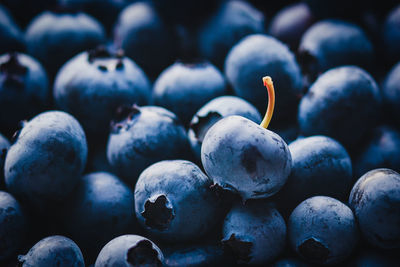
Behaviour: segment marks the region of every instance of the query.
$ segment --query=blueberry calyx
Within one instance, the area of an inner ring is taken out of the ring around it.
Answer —
[[[15,85],[18,88],[24,87],[23,75],[24,77],[28,71],[28,68],[22,65],[19,60],[18,57],[17,53],[9,53],[9,57],[8,60],[0,65],[0,72],[4,73],[5,75],[5,84],[11,85]]]
[[[132,123],[134,121],[135,117],[141,113],[140,108],[140,107],[135,104],[131,106],[123,105],[117,108],[114,118],[111,122],[111,131],[112,133],[116,133],[120,131],[121,129],[125,129],[129,127]]]
[[[222,118],[221,114],[215,111],[212,111],[203,116],[196,115],[195,119],[194,120],[190,125],[190,129],[192,129],[195,135],[196,139],[201,143],[204,139],[205,135],[209,129],[213,125]]]
[[[313,237],[308,239],[303,242],[298,247],[299,254],[305,258],[310,260],[313,261],[320,262],[324,262],[327,260],[330,253],[329,249],[325,246],[318,240]]]
[[[147,240],[143,240],[141,241],[140,241],[134,246],[130,248],[129,249],[126,256],[127,256],[127,262],[131,264],[130,265],[134,267],[139,266],[151,266],[158,267],[162,266],[162,262],[160,260],[158,256],[158,251],[155,250],[151,242]]]
[[[104,45],[100,45],[94,49],[89,50],[88,53],[88,62],[92,64],[98,59],[117,59],[116,63],[115,64],[115,69],[119,70],[123,69],[124,65],[123,60],[124,54],[122,50],[118,50],[117,52],[113,53],[108,50]],[[98,64],[98,69],[102,71],[107,71],[109,68],[107,66],[100,64],[99,66]]]
[[[231,234],[230,238],[227,240],[222,240],[222,245],[223,243],[224,247],[229,248],[233,253],[233,254],[236,258],[238,263],[246,263],[250,261],[251,260],[251,256],[250,256],[253,244],[254,243],[250,242],[243,241],[236,237],[235,234]]]
[[[146,201],[144,210],[141,214],[145,219],[145,223],[148,227],[156,229],[161,231],[167,229],[170,223],[174,218],[173,208],[169,201],[165,195],[159,195],[154,202],[149,199]]]

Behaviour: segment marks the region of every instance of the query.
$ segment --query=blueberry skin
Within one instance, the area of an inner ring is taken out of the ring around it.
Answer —
[[[83,13],[71,14],[58,14],[46,11],[34,18],[28,26],[26,32],[25,37],[29,54],[38,59],[45,67],[48,72],[51,76],[55,75],[60,67],[69,59],[82,51],[93,48],[105,41],[105,33],[102,25],[93,18]]]
[[[276,193],[285,183],[290,173],[292,161],[288,147],[281,137],[274,133],[243,117],[234,115],[222,119],[213,125],[208,131],[203,141],[201,152],[201,159],[205,170],[214,183],[219,185],[226,189],[239,194],[244,201],[253,198],[266,198]]]
[[[26,234],[27,224],[27,219],[18,201],[10,194],[4,191],[0,191],[0,241],[0,262],[7,259],[14,255],[24,242]]]
[[[18,136],[16,141],[10,148],[7,154],[5,164],[5,181],[8,190],[36,208],[43,209],[47,206],[66,197],[77,183],[85,166],[87,155],[87,146],[84,132],[78,121],[69,114],[59,111],[48,111],[38,115],[24,125]]]
[[[232,86],[235,94],[245,99],[257,107],[262,114],[265,110],[267,101],[267,91],[261,81],[261,77],[268,75],[272,77],[276,86],[276,99],[277,99],[274,118],[278,121],[282,122],[293,116],[297,102],[297,95],[301,93],[302,85],[302,78],[299,66],[296,62],[293,54],[288,47],[276,39],[267,35],[255,34],[244,38],[230,50],[225,62],[225,75]]]
[[[203,58],[206,58],[218,67],[222,69],[226,55],[227,55],[230,49],[244,37],[250,34],[261,33],[265,32],[265,19],[262,13],[247,2],[233,0],[235,1],[227,1],[221,5],[218,9],[200,28],[198,35],[198,46],[200,54]]]
[[[374,57],[374,49],[372,44],[363,30],[356,25],[345,21],[332,19],[330,20],[324,20],[316,23],[305,32],[300,42],[298,50],[299,52],[299,61],[305,73],[310,76],[311,82],[321,73],[332,68],[344,65],[356,65],[365,68],[371,67]]]
[[[123,235],[113,239],[104,246],[97,257],[94,267],[106,267],[110,266],[117,267],[126,267],[130,266],[134,267],[145,266],[152,266],[159,267],[163,266],[164,257],[160,249],[150,240],[144,237],[136,235]]]
[[[238,203],[231,209],[224,221],[223,230],[223,236],[222,243],[233,251],[236,260],[238,264],[259,265],[265,265],[272,262],[284,249],[286,240],[286,225],[284,220],[280,214],[271,204],[264,201],[249,202],[245,205]]]
[[[374,246],[386,249],[400,248],[400,228],[398,227],[400,220],[400,175],[392,170],[383,168],[370,171],[363,175],[355,184],[350,194],[349,203],[358,221],[363,236],[368,242]]]
[[[47,75],[41,64],[33,58],[27,55],[19,53],[11,53],[0,56],[0,124],[3,132],[8,133],[16,130],[18,123],[22,120],[29,119],[44,109],[47,104],[49,89],[49,84]]]
[[[147,231],[155,237],[170,242],[179,242],[193,240],[202,236],[214,227],[222,213],[222,209],[215,193],[209,189],[213,182],[192,162],[184,160],[170,160],[156,163],[144,170],[137,181],[134,194],[136,215],[139,222]]]
[[[141,66],[149,77],[153,78],[157,77],[159,73],[173,62],[176,51],[175,38],[166,24],[150,4],[145,2],[138,2],[127,6],[119,15],[115,29],[114,41],[117,47],[122,48],[125,52],[127,56],[132,58],[140,66]]]
[[[359,156],[355,159],[354,170],[354,175],[357,179],[367,172],[374,169],[381,168],[389,168],[395,171],[400,171],[400,132],[396,129],[390,126],[385,125],[378,128],[374,128],[372,135],[368,142],[363,147]]]
[[[315,22],[315,18],[308,6],[304,3],[294,3],[296,4],[289,5],[283,8],[283,9],[276,13],[271,22],[269,28],[269,34],[273,36],[283,42],[289,45],[292,50],[296,51],[302,36],[305,31]]]
[[[0,190],[4,190],[5,189],[4,172],[4,163],[7,152],[10,146],[10,143],[7,138],[0,134]]]
[[[400,5],[395,6],[386,17],[383,27],[382,32],[383,46],[384,44],[383,51],[384,51],[386,60],[390,63],[394,63],[400,60],[400,53],[398,48],[400,44],[400,30],[399,26],[400,20]]]
[[[9,12],[4,6],[0,5],[0,41],[1,39],[0,48],[0,55],[7,52],[16,51],[22,51],[25,49],[25,45],[23,35],[20,29],[14,20]]]
[[[47,237],[41,240],[32,247],[26,255],[21,255],[17,258],[20,262],[19,266],[26,267],[44,266],[53,267],[85,267],[83,256],[81,251],[74,241],[68,238],[63,236],[56,235]]]
[[[171,159],[186,158],[190,152],[190,147],[184,127],[180,123],[175,115],[164,108],[152,106],[146,107],[133,107],[123,119],[119,122],[114,124],[114,129],[110,134],[107,146],[107,157],[110,164],[116,171],[129,185],[134,186],[141,172],[150,165],[159,161],[167,159]]]
[[[191,267],[201,267],[206,266],[211,267],[230,266],[234,266],[234,262],[231,255],[224,250],[222,245],[211,242],[205,243],[185,244],[184,243],[171,248],[169,245],[169,249],[164,250],[165,260],[165,265],[168,267],[178,267],[182,266]]]
[[[125,233],[130,232],[135,223],[133,191],[117,177],[109,173],[103,172],[97,172],[88,174],[82,177],[69,201],[67,210],[64,220],[66,229],[70,235],[80,246],[87,256],[92,256],[96,257],[101,248],[111,239]]]
[[[261,115],[255,107],[244,99],[234,96],[220,96],[210,101],[200,108],[192,118],[188,132],[188,136],[193,153],[198,161],[201,162],[201,146],[205,136],[210,127],[215,124],[218,120],[231,115],[237,115],[242,116],[257,123],[261,123]]]
[[[103,48],[99,49],[81,53],[71,59],[61,68],[56,77],[54,88],[54,98],[57,106],[61,109],[75,116],[80,122],[89,136],[96,138],[100,136],[107,136],[109,132],[110,123],[118,107],[122,105],[131,105],[135,103],[139,105],[145,105],[149,103],[151,91],[149,80],[139,66],[129,58],[111,54]]]
[[[384,105],[388,110],[388,115],[394,118],[395,120],[400,121],[399,116],[400,118],[400,62],[398,62],[390,71],[387,75],[383,83],[382,88],[382,96]]]
[[[180,118],[184,125],[188,124],[195,113],[205,104],[209,101],[215,98],[223,95],[227,93],[227,89],[225,80],[221,72],[211,64],[207,62],[191,64],[186,64],[178,62],[165,69],[155,81],[152,98],[155,105],[164,107],[173,112]]]
[[[346,150],[342,145],[333,139],[325,136],[312,136],[295,141],[290,144],[289,148],[292,158],[292,165],[291,172],[287,181],[282,189],[276,196],[279,205],[284,208],[290,213],[300,202],[312,196],[323,195],[345,200],[352,187],[352,164],[351,159]]]
[[[331,69],[320,76],[302,99],[299,106],[298,117],[298,121],[301,133],[306,136],[321,134],[331,137],[338,141],[348,149],[354,147],[362,138],[369,129],[369,127],[373,127],[377,120],[380,108],[381,99],[379,89],[376,83],[370,75],[361,68],[354,66],[344,66]]]
[[[310,262],[322,265],[334,265],[342,262],[351,254],[357,243],[358,239],[358,230],[355,218],[350,208],[341,202],[333,198],[325,196],[316,196],[303,201],[297,206],[289,217],[288,226],[288,232],[290,243],[293,249],[298,254]]]

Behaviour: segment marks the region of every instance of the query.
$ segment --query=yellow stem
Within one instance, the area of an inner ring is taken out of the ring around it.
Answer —
[[[263,81],[264,85],[267,89],[268,93],[268,105],[267,110],[263,119],[263,120],[260,125],[261,126],[266,129],[268,126],[271,120],[273,114],[275,103],[275,93],[273,83],[271,77],[267,76],[265,76],[264,78],[263,76]]]

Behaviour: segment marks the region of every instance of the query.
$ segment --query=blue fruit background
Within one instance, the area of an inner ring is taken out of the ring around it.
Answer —
[[[399,267],[400,260],[400,2],[395,0],[323,0],[190,0],[0,0],[0,267],[143,266],[191,267],[212,266],[316,266]]]

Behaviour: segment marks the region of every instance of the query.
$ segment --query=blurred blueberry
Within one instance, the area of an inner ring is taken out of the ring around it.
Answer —
[[[84,252],[87,258],[96,257],[103,246],[111,239],[125,233],[128,233],[135,230],[134,199],[132,190],[117,177],[109,173],[102,172],[88,174],[82,177],[70,199],[66,209],[64,221],[66,230],[79,245]]]
[[[392,170],[383,168],[373,170],[366,173],[357,181],[352,190],[349,199],[349,203],[352,208],[357,219],[363,236],[368,242],[374,246],[386,249],[400,248],[400,229],[399,225],[400,217],[400,175],[396,172]]]
[[[24,125],[17,136],[16,140],[7,153],[5,164],[5,180],[7,188],[10,192],[21,198],[25,202],[41,211],[45,210],[48,205],[52,205],[66,197],[72,190],[79,180],[86,163],[87,151],[87,146],[84,132],[78,121],[69,114],[59,111],[49,111],[38,115]]]
[[[97,47],[99,48],[81,53],[71,59],[62,67],[57,75],[54,86],[54,97],[57,106],[63,110],[70,113],[78,119],[91,139],[106,139],[109,133],[110,123],[118,107],[122,105],[131,105],[135,103],[139,105],[147,105],[150,99],[151,90],[149,81],[143,71],[130,59],[120,54],[114,54],[103,47]]]
[[[20,250],[26,237],[28,225],[27,219],[18,201],[10,194],[4,191],[0,191],[0,256],[0,262],[9,258],[13,256],[19,250]]]
[[[382,88],[382,94],[384,106],[387,110],[387,116],[392,117],[395,121],[400,122],[400,62],[398,62],[390,71],[387,75],[383,83]]]
[[[188,64],[178,62],[164,70],[155,82],[153,92],[153,104],[164,107],[176,114],[185,126],[189,123],[196,111],[209,101],[216,97],[221,96],[227,93],[226,82],[221,72],[211,64],[207,62]]]
[[[287,46],[276,39],[267,35],[255,34],[244,38],[230,50],[225,62],[225,74],[233,89],[236,95],[245,99],[257,107],[260,112],[265,110],[267,101],[267,92],[259,78],[267,75],[273,77],[276,88],[276,98],[275,121],[282,123],[295,116],[298,98],[302,90],[302,78],[300,70],[294,56]]]
[[[11,53],[0,56],[0,126],[3,132],[10,135],[17,129],[18,123],[22,120],[29,119],[44,109],[48,103],[49,89],[49,83],[47,75],[41,64],[33,58],[27,55],[18,53]]]
[[[244,1],[232,0],[234,1],[225,1],[218,9],[200,28],[198,38],[200,54],[205,58],[209,60],[222,70],[225,58],[231,48],[241,39],[249,34],[262,33],[265,31],[265,19],[263,14],[248,3]]]
[[[269,28],[269,33],[276,38],[285,43],[294,51],[296,51],[303,33],[316,21],[308,6],[304,3],[299,2],[285,7],[283,9],[276,13],[271,22]]]
[[[164,261],[164,257],[160,249],[150,240],[144,237],[136,235],[123,235],[113,239],[104,246],[97,257],[94,267],[121,266],[129,266],[133,267],[150,266],[159,267],[163,266]]]
[[[7,9],[2,5],[0,5],[0,41],[1,39],[0,46],[0,55],[7,52],[18,51],[23,51],[25,48],[25,43],[23,35],[20,29]]]
[[[173,62],[176,48],[175,39],[170,29],[150,4],[143,1],[128,5],[119,15],[115,30],[114,40],[117,47],[121,48],[125,51],[127,56],[132,58],[139,66],[143,68],[146,73],[152,79],[158,76],[159,73]]]
[[[83,256],[81,251],[77,245],[70,239],[66,237],[62,236],[50,236],[41,240],[37,243],[30,249],[26,255],[21,255],[18,257],[19,261],[19,266],[24,267],[44,266],[49,267],[85,267]]]
[[[107,147],[107,157],[109,162],[112,167],[130,186],[134,186],[141,172],[150,165],[159,161],[167,159],[180,159],[187,158],[190,153],[190,148],[185,129],[174,114],[163,108],[154,106],[141,107],[133,106],[133,107],[120,109],[119,117],[113,123],[113,129],[110,135]]]
[[[27,27],[25,36],[29,54],[38,59],[45,67],[52,78],[61,66],[69,59],[79,53],[85,50],[94,48],[105,41],[105,33],[102,25],[93,18],[83,13],[70,14],[66,13],[59,14],[47,11],[35,17]]]
[[[4,170],[4,163],[7,152],[10,146],[10,143],[7,138],[0,134],[0,190],[4,190],[5,189]]]
[[[321,75],[311,87],[307,93],[302,99],[299,106],[298,121],[300,128],[300,133],[306,136],[321,134],[334,138],[342,144],[349,150],[357,145],[368,131],[375,126],[379,116],[381,99],[379,89],[376,83],[371,76],[367,72],[360,68],[355,66],[344,66],[332,69]]]
[[[331,19],[318,22],[313,25],[306,31],[301,39],[298,51],[299,57],[299,61],[305,74],[308,75],[309,82],[313,82],[321,73],[326,71],[331,68],[346,65],[356,65],[365,68],[371,67],[374,57],[374,47],[364,31],[357,25],[344,21]]]
[[[399,28],[400,20],[400,5],[395,6],[387,16],[384,23],[382,31],[382,37],[384,46],[383,50],[385,54],[385,57],[388,63],[394,63],[400,60],[400,52],[398,48],[400,45],[400,26]]]

